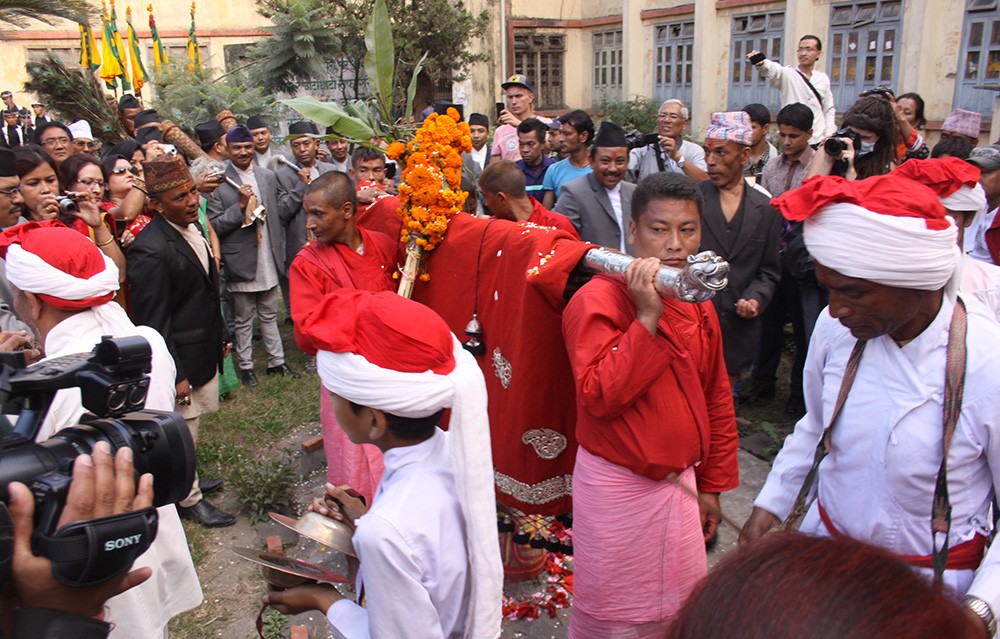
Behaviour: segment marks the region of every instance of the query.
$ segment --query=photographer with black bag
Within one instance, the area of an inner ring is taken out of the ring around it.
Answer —
[[[88,238],[54,221],[17,225],[0,234],[0,258],[6,259],[6,272],[13,291],[15,309],[32,330],[46,357],[35,365],[17,373],[0,374],[0,389],[10,389],[3,413],[19,415],[12,433],[5,437],[5,449],[0,460],[0,492],[10,481],[33,482],[32,491],[45,497],[36,525],[47,539],[39,539],[35,550],[59,550],[66,584],[89,586],[108,574],[79,574],[90,559],[98,570],[106,561],[93,560],[94,553],[125,560],[134,543],[102,551],[91,547],[89,555],[81,551],[79,538],[113,540],[140,537],[150,545],[135,562],[153,569],[153,576],[146,582],[109,600],[105,618],[113,624],[112,639],[162,639],[170,618],[201,603],[201,589],[174,503],[188,494],[196,467],[191,433],[175,410],[175,366],[162,337],[150,327],[134,325],[113,298],[118,288],[118,269]],[[64,467],[79,453],[90,453],[101,439],[110,443],[113,449],[132,448],[139,471],[154,473],[154,510],[121,521],[57,531],[57,506],[62,505],[69,478],[49,471]],[[57,549],[66,537],[76,538],[74,552]],[[94,356],[78,355],[94,349]]]

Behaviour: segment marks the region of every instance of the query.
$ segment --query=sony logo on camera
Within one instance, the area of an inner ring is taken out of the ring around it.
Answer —
[[[104,548],[105,552],[108,552],[136,545],[140,543],[142,539],[142,534],[137,534],[106,541],[104,544]]]

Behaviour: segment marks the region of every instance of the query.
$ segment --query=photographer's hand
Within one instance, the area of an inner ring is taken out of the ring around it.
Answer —
[[[54,579],[50,559],[34,555],[30,549],[35,504],[33,495],[25,485],[13,481],[9,486],[9,510],[14,527],[13,582],[21,607],[46,608],[92,617],[100,614],[108,599],[146,581],[153,572],[147,566],[96,586],[76,588],[65,586]],[[121,449],[113,461],[106,442],[95,445],[94,456],[81,455],[76,458],[66,506],[59,522],[60,527],[70,522],[126,512],[152,505],[152,475],[146,474],[140,478],[138,494],[135,488],[131,449]]]

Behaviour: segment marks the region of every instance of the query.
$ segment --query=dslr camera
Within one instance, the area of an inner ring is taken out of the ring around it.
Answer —
[[[75,522],[56,530],[68,493],[74,460],[79,454],[90,454],[97,442],[107,441],[113,454],[124,446],[132,449],[136,477],[149,472],[154,478],[154,507],[184,500],[192,485],[196,464],[194,444],[186,423],[177,412],[144,410],[152,358],[150,345],[143,337],[104,338],[91,352],[59,357],[25,367],[22,353],[1,354],[0,361],[0,435],[0,516],[7,518],[8,485],[15,481],[28,485],[36,501],[32,551],[51,560],[54,577],[66,586],[93,586],[124,573],[155,539],[158,522],[156,507]],[[43,442],[34,441],[58,390],[78,388],[86,412],[77,426],[65,428]],[[12,556],[11,538],[0,533],[0,557]],[[0,586],[10,579],[10,562],[0,562]]]
[[[846,138],[851,140],[855,152],[859,151],[861,147],[861,135],[847,127],[845,127],[838,130],[824,142],[824,150],[829,156],[838,157],[848,146],[839,138]]]
[[[634,129],[626,133],[627,146],[630,151],[636,148],[641,148],[653,144],[658,144],[659,140],[659,133],[651,133],[645,134],[636,129]]]

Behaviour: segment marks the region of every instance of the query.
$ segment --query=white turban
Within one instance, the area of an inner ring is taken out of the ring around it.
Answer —
[[[986,193],[980,184],[976,184],[972,187],[963,185],[956,191],[948,196],[939,198],[942,204],[947,210],[962,212],[973,212],[976,214],[986,209],[987,203]]]

